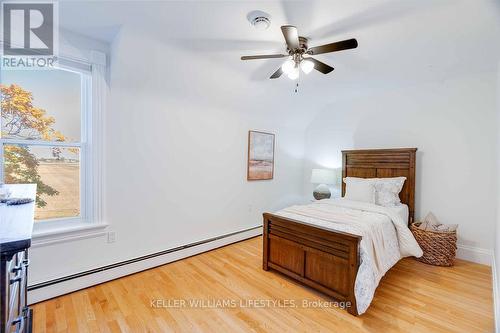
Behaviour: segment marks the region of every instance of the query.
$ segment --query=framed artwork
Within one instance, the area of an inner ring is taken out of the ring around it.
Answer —
[[[273,179],[274,169],[274,156],[275,134],[256,131],[249,131],[248,136],[248,153],[247,176],[247,180],[268,180]]]

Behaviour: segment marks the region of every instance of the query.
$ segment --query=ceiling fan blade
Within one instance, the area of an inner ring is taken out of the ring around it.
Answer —
[[[284,25],[286,26],[281,26],[281,29],[285,39],[287,45],[290,50],[294,50],[299,48],[299,43],[297,27],[289,25]]]
[[[358,44],[356,39],[350,39],[346,40],[323,45],[315,47],[310,48],[307,52],[309,54],[314,55],[333,52],[356,48]]]
[[[280,58],[287,57],[290,55],[278,54],[275,54],[271,55],[261,55],[247,56],[243,56],[242,55],[241,60],[250,60],[261,59]]]
[[[281,67],[278,70],[271,75],[270,79],[275,79],[280,77],[283,73],[283,71]]]
[[[314,64],[314,68],[324,74],[327,74],[334,70],[334,68],[316,59],[310,57],[306,58],[305,59],[312,61]]]

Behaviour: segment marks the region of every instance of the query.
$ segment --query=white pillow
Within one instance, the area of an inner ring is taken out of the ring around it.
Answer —
[[[350,200],[372,203],[375,203],[375,189],[374,182],[367,179],[351,177],[345,177],[344,180],[346,187],[344,198]]]
[[[397,205],[401,203],[399,196],[404,184],[406,177],[395,177],[391,178],[378,178],[374,179],[376,192],[375,199],[375,204],[387,207],[392,207]]]
[[[441,225],[441,224],[435,215],[431,212],[429,212],[424,219],[424,223],[426,223],[430,225],[435,226]]]

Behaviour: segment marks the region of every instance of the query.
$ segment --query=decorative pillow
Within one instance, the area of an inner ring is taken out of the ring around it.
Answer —
[[[439,225],[441,224],[435,215],[431,212],[429,212],[424,219],[424,222],[430,225]]]
[[[376,192],[375,203],[382,206],[388,207],[392,207],[397,205],[401,203],[399,196],[404,184],[406,177],[395,177],[393,178],[378,178],[374,179]]]
[[[361,178],[349,177],[345,177],[344,181],[346,185],[346,191],[344,197],[345,199],[371,203],[375,203],[375,189],[374,182],[366,179]]]

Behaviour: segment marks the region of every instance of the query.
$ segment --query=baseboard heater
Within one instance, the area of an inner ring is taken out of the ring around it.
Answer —
[[[198,252],[188,253],[186,256],[162,263],[165,264],[179,260],[204,252],[224,246],[242,240],[257,236],[261,233],[262,226],[257,226],[246,229],[230,233],[204,240],[169,249],[154,253],[119,262],[66,276],[54,279],[28,286],[28,292],[32,292],[39,289],[49,287],[58,284],[98,273],[100,273],[124,266],[159,257],[190,249],[193,250],[192,248],[203,245],[211,245],[208,243],[219,242],[220,243],[212,247],[204,249]],[[136,270],[129,273],[106,280],[107,281],[117,278],[136,273],[142,270],[144,270],[161,265],[161,262],[159,265],[155,265]],[[59,295],[103,282],[98,282],[77,289],[59,293]],[[57,296],[56,294],[51,297]],[[228,239],[232,237],[234,239]],[[36,301],[41,301],[41,299]]]

